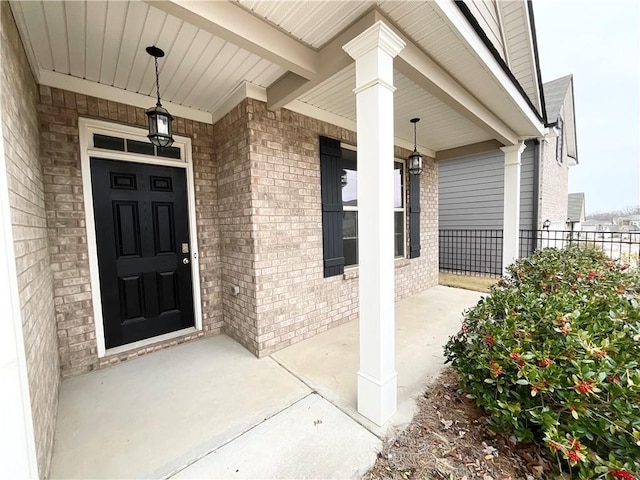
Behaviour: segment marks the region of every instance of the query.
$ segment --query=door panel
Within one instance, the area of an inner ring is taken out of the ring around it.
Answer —
[[[103,318],[106,347],[110,348],[193,326],[194,318],[191,265],[182,261],[190,258],[189,253],[182,253],[182,245],[189,243],[189,235],[185,169],[93,158],[91,158],[91,171]]]

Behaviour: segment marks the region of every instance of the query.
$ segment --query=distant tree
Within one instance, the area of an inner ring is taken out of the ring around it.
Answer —
[[[629,206],[623,208],[619,210],[607,211],[599,211],[587,214],[586,217],[589,220],[595,220],[603,222],[612,222],[614,218],[626,216],[631,215],[635,215],[640,214],[640,206]]]

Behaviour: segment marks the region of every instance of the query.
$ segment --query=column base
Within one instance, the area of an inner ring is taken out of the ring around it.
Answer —
[[[383,425],[397,412],[397,372],[393,372],[393,374],[384,380],[378,380],[359,370],[358,375],[357,404],[359,413],[379,426]]]

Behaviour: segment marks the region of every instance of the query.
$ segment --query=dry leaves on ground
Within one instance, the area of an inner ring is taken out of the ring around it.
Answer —
[[[551,468],[535,445],[516,445],[515,438],[498,435],[488,429],[486,418],[473,402],[457,391],[458,377],[452,369],[447,369],[418,400],[418,411],[409,426],[393,438],[387,440],[373,468],[364,476],[365,480],[395,479],[402,480],[417,479],[480,480],[508,480],[546,478]]]

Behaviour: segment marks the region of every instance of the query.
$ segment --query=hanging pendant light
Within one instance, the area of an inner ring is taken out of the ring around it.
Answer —
[[[149,109],[145,112],[148,118],[148,137],[151,142],[158,147],[168,147],[172,145],[174,141],[172,134],[172,122],[173,118],[169,112],[162,106],[160,96],[158,66],[158,58],[165,56],[164,51],[154,45],[146,48],[147,53],[154,57],[155,63],[156,86],[157,96],[157,101],[156,106]]]
[[[413,123],[414,129],[414,150],[408,158],[409,172],[413,175],[420,175],[423,170],[423,160],[421,155],[417,150],[416,125],[420,120],[420,118],[412,118],[409,122]]]

